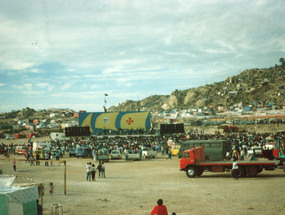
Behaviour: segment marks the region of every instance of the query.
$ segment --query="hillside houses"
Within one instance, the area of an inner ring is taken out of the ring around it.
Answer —
[[[204,125],[207,124],[207,121],[211,121],[213,119],[222,118],[220,119],[231,118],[236,118],[235,123],[239,125],[239,121],[243,121],[242,123],[246,124],[250,124],[250,120],[243,120],[247,117],[248,119],[252,118],[255,121],[259,119],[270,118],[280,119],[285,122],[285,105],[278,108],[271,103],[265,106],[259,105],[254,105],[244,106],[241,104],[236,104],[228,108],[222,107],[224,106],[212,107],[196,108],[192,108],[185,110],[177,110],[175,109],[171,111],[156,112],[151,114],[152,115],[153,123],[187,123],[196,122],[200,120],[204,121]],[[224,119],[219,121],[225,123]],[[228,123],[233,123],[233,121],[228,121]],[[209,125],[212,123],[208,123]]]

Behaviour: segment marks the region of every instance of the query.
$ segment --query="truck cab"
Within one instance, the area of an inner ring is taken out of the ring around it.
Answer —
[[[188,168],[188,167],[196,164],[197,163],[204,161],[204,148],[202,147],[197,147],[189,150],[186,150],[184,151],[180,160],[180,170],[184,170]]]
[[[265,145],[262,150],[262,155],[264,158],[268,158],[270,160],[276,159],[281,161],[281,166],[284,162],[285,158],[285,141],[283,140],[279,140],[281,141],[274,142],[270,142]]]

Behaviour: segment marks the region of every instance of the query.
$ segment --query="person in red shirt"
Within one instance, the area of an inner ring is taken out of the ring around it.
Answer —
[[[160,198],[157,202],[158,205],[155,206],[151,212],[151,215],[168,215],[167,209],[165,205],[163,205],[163,200],[161,199]]]

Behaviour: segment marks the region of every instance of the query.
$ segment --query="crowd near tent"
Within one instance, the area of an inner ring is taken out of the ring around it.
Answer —
[[[15,176],[6,176],[0,175],[0,214],[3,215],[37,215],[37,207],[38,189],[37,185],[33,184],[34,183],[26,184],[14,184],[13,182],[15,178]]]

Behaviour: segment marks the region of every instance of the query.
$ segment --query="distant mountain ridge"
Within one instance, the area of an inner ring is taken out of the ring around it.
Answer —
[[[248,70],[244,70],[241,74],[228,78],[224,81],[185,90],[176,90],[169,95],[153,95],[138,101],[128,100],[117,106],[112,106],[108,108],[108,111],[153,111],[151,112],[176,109],[181,110],[183,109],[207,107],[214,107],[221,106],[227,108],[236,104],[242,104],[243,106],[256,105],[261,105],[265,106],[269,104],[273,104],[277,106],[285,105],[285,65],[284,58],[280,58],[281,65],[277,65],[266,69],[259,69],[257,68]]]

